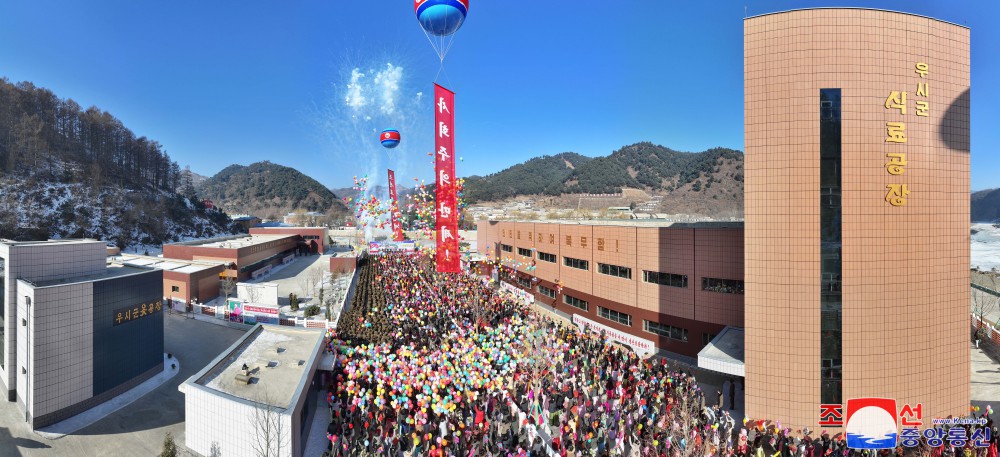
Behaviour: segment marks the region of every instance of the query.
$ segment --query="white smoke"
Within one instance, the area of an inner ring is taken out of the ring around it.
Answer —
[[[431,120],[433,112],[430,106],[422,106],[424,93],[417,90],[413,82],[408,80],[405,68],[395,59],[387,59],[380,62],[360,62],[346,63],[342,68],[341,79],[332,84],[336,94],[316,115],[316,120],[330,144],[332,152],[345,171],[358,177],[368,176],[368,190],[357,198],[369,199],[374,194],[381,201],[388,200],[386,168],[396,170],[397,186],[413,187],[409,179],[415,176],[408,166],[414,157],[421,163],[432,144],[432,135],[420,135],[421,131],[432,132]],[[389,128],[399,129],[403,140],[397,148],[389,150],[381,146],[377,133]],[[376,233],[370,227],[375,223],[370,220],[366,234],[370,240]],[[349,183],[329,183],[329,187],[339,187]]]
[[[368,104],[368,100],[365,94],[365,88],[362,80],[365,74],[354,68],[351,72],[350,80],[347,86],[347,94],[345,98],[345,102],[348,107],[357,110]]]

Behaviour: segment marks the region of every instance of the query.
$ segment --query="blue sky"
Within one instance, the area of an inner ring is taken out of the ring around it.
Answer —
[[[267,160],[295,167],[331,187],[349,186],[352,175],[376,173],[372,181],[382,180],[385,167],[396,167],[401,184],[409,185],[413,177],[431,178],[430,92],[440,64],[414,19],[411,1],[402,0],[266,2],[211,1],[139,2],[93,0],[86,2],[9,2],[0,16],[0,74],[14,81],[28,80],[85,106],[96,105],[118,117],[134,132],[162,142],[173,159],[201,174],[211,175],[230,164]],[[514,7],[512,2],[472,0],[469,18],[458,35],[439,80],[456,91],[458,168],[459,175],[490,173],[535,156],[570,151],[599,156],[636,141],[651,141],[679,150],[698,151],[717,146],[743,149],[742,28],[745,4],[750,15],[811,6],[862,6],[914,12],[966,25],[972,28],[972,189],[1000,187],[1000,160],[991,146],[1000,143],[999,85],[992,84],[1000,70],[1000,3],[977,1],[849,1],[837,4],[808,1],[723,1],[623,0],[617,8],[599,8],[589,2],[554,0],[541,7]],[[373,130],[390,127],[403,129],[403,145],[389,153],[381,149]],[[365,100],[363,107],[346,105],[355,68],[355,101]]]

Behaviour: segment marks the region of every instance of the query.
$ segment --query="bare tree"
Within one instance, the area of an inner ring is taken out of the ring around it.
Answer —
[[[291,431],[286,427],[281,413],[282,409],[273,405],[270,396],[265,392],[257,396],[251,418],[251,423],[256,433],[252,436],[250,443],[257,457],[280,457],[283,450],[289,443],[289,435]]]
[[[253,284],[244,284],[243,290],[245,293],[246,297],[239,297],[245,299],[249,303],[260,303],[261,293],[260,288]]]
[[[226,275],[220,282],[220,286],[226,295],[226,299],[236,289],[237,285],[237,279],[234,277]]]
[[[211,443],[210,454],[209,452],[209,457],[222,457],[221,449],[218,443],[219,442],[214,441]]]
[[[972,293],[972,302],[973,314],[979,317],[979,321],[976,331],[975,339],[982,339],[984,330],[984,320],[995,311],[1000,302],[1000,298],[992,293],[973,288]],[[992,291],[997,291],[998,284],[997,273],[995,269],[989,272],[979,273],[977,281],[978,285]]]

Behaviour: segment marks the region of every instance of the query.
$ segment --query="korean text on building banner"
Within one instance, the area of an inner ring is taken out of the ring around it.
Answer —
[[[393,233],[393,241],[403,241],[404,237],[400,220],[400,212],[398,206],[395,176],[393,170],[389,169],[388,171],[389,189],[389,196],[391,200],[391,225]]]
[[[454,93],[436,84],[435,85],[435,163],[436,185],[435,194],[437,241],[436,260],[438,272],[459,273],[460,267],[457,212],[456,204],[454,140]]]

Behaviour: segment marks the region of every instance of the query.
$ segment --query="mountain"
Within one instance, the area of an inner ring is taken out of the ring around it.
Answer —
[[[345,188],[334,188],[330,190],[342,199],[345,198],[357,198],[361,193],[361,191],[351,187],[347,187]],[[406,196],[414,193],[415,189],[407,187],[397,184],[397,200],[404,201]],[[376,185],[369,189],[369,194],[379,196],[388,196],[388,186]]]
[[[84,237],[104,240],[124,248],[140,245],[156,245],[171,241],[232,233],[229,217],[221,211],[208,210],[192,195],[180,196],[181,170],[159,143],[144,137],[138,137],[119,120],[96,107],[83,109],[71,99],[61,99],[50,91],[27,82],[13,83],[3,77],[0,81],[0,237],[18,239]]]
[[[192,185],[196,188],[206,181],[209,177],[194,173],[192,171],[191,175]]]
[[[986,190],[972,192],[970,198],[971,207],[970,214],[972,222],[994,222],[1000,219],[1000,189],[988,189]]]
[[[563,206],[576,206],[568,196],[583,194],[620,194],[625,188],[632,195],[661,196],[655,212],[699,214],[709,215],[742,213],[743,187],[743,156],[740,151],[724,148],[716,148],[697,153],[681,152],[647,142],[642,142],[624,147],[606,156],[591,159],[574,153],[566,153],[536,158],[485,177],[473,176],[466,179],[465,198],[471,203],[497,201],[521,195],[561,196]],[[642,203],[641,199],[623,195],[619,204]]]
[[[239,214],[250,214],[266,219],[277,219],[295,210],[317,211],[324,213],[332,218],[339,218],[346,214],[346,206],[334,193],[317,181],[293,168],[264,161],[245,166],[232,164],[195,187],[199,195],[212,201],[228,212]]]
[[[465,179],[465,199],[471,202],[500,200],[520,195],[542,194],[557,195],[563,192],[563,182],[579,168],[590,162],[591,158],[572,152],[567,152],[551,156],[547,155],[531,159],[525,162],[484,177],[478,176],[471,176]]]

